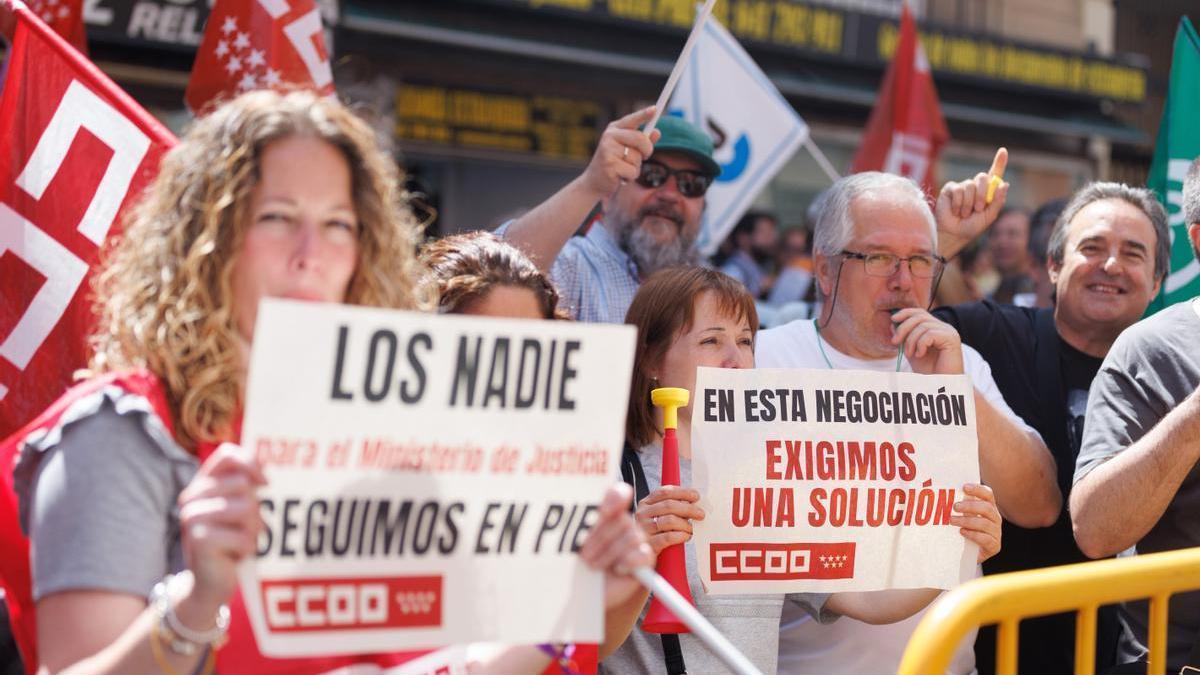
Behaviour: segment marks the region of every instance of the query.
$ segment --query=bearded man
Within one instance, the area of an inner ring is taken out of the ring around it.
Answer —
[[[580,321],[621,323],[641,282],[658,270],[675,265],[693,264],[699,259],[695,244],[705,205],[704,194],[722,169],[713,159],[713,140],[702,130],[677,117],[661,117],[650,139],[639,129],[653,117],[653,108],[646,108],[615,121],[606,129],[587,168],[581,175],[533,210],[499,228],[498,233],[525,251],[541,269],[548,272],[560,291],[561,306]],[[597,201],[603,205],[603,218],[582,237],[572,236]]]

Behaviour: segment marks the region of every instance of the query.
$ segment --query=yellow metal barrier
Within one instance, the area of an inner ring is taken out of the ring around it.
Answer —
[[[1149,597],[1149,675],[1165,675],[1168,598],[1176,592],[1200,589],[1200,547],[1175,551],[996,575],[972,580],[940,598],[920,622],[906,650],[897,675],[943,675],[966,632],[983,625],[998,624],[996,675],[1016,675],[1018,623],[1024,618],[1071,611],[1078,611],[1075,654],[1077,675],[1091,675],[1094,670],[1096,615],[1098,606]]]

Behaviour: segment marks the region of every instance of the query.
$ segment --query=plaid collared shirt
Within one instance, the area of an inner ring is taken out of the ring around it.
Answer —
[[[588,322],[622,323],[640,284],[636,266],[630,256],[621,249],[602,222],[595,222],[585,237],[572,237],[562,249],[551,270],[551,277],[560,292],[561,304],[576,320]]]
[[[640,285],[640,280],[634,262],[619,246],[602,222],[596,221],[584,237],[574,236],[566,243],[553,264],[550,276],[560,293],[560,306],[578,321],[591,322],[623,323],[627,311]],[[496,235],[503,236],[510,223],[506,222],[496,230]]]

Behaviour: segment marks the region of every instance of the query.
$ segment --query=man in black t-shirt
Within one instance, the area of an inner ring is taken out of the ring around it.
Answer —
[[[990,365],[997,386],[1012,409],[1039,432],[1056,459],[1059,485],[1065,501],[1068,497],[1080,444],[1089,387],[1113,341],[1127,327],[1138,321],[1157,292],[1167,270],[1169,247],[1166,213],[1150,191],[1115,183],[1096,182],[1078,190],[1059,218],[1049,240],[1046,265],[1054,288],[1055,306],[1049,310],[1000,305],[989,301],[939,308],[934,315],[958,329],[964,343],[976,348]],[[1075,544],[1069,516],[1065,508],[1055,525],[1034,531],[1005,523],[1002,551],[983,566],[988,574],[1088,561]],[[1074,667],[1074,615],[1066,614],[1023,621],[1019,639],[1019,673],[1071,673]],[[1118,625],[1114,609],[1101,610],[1097,635],[1097,665],[1101,668],[1114,662]],[[977,667],[982,675],[994,672],[995,630],[984,629],[976,642]],[[957,253],[970,233],[939,232],[940,253],[947,258]]]

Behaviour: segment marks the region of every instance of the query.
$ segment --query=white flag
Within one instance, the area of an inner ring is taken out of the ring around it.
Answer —
[[[722,167],[722,173],[707,193],[707,205],[698,245],[704,254],[711,255],[728,234],[759,192],[808,137],[808,127],[732,35],[713,17],[706,22],[687,68],[672,98],[669,114],[680,116],[713,135],[716,147],[715,158]]]

